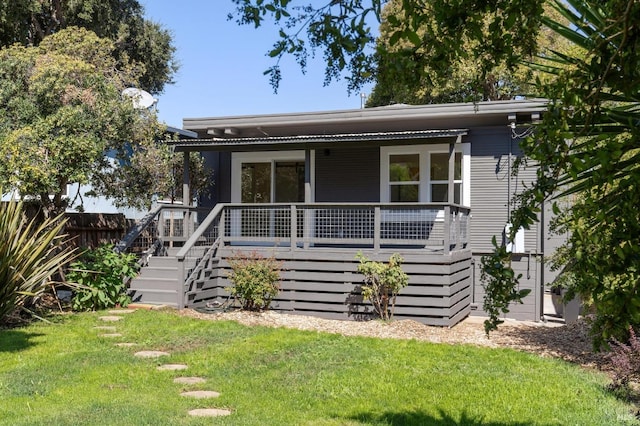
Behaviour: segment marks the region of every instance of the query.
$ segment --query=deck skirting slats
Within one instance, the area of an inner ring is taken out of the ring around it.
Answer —
[[[325,252],[281,251],[265,247],[243,248],[243,254],[254,252],[266,257],[274,257],[282,262],[280,293],[271,305],[271,309],[288,313],[318,316],[325,318],[349,320],[364,320],[374,318],[371,302],[361,300],[360,287],[363,283],[363,276],[357,272],[358,262],[355,257],[357,251]],[[451,327],[466,317],[470,311],[471,293],[471,252],[467,249],[444,255],[402,253],[404,260],[402,268],[409,276],[409,285],[401,291],[398,297],[395,310],[395,319],[411,319],[430,325]],[[218,254],[220,259],[193,292],[187,296],[186,304],[190,307],[202,307],[213,301],[223,302],[229,297],[225,287],[231,285],[228,276],[230,270],[227,258],[239,252],[224,247]],[[369,251],[363,250],[363,254],[372,260],[387,261],[392,253]]]

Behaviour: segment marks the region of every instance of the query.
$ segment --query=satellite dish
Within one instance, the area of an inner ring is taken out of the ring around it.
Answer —
[[[139,109],[147,109],[153,106],[158,101],[151,94],[141,89],[131,87],[123,90],[122,95],[131,99],[133,103],[134,108]]]

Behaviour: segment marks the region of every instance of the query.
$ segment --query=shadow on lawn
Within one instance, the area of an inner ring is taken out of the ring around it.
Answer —
[[[37,343],[33,342],[32,339],[42,336],[44,334],[38,333],[30,333],[19,330],[0,330],[0,353],[5,352],[16,352],[21,351],[36,345]]]
[[[532,424],[528,422],[513,422],[507,423],[501,422],[487,421],[477,418],[470,417],[466,412],[461,413],[460,418],[456,418],[440,409],[439,412],[440,416],[436,417],[421,411],[405,412],[387,412],[381,415],[377,415],[366,413],[350,417],[351,420],[355,420],[361,422],[402,426],[456,426],[460,425],[477,426],[526,426]]]

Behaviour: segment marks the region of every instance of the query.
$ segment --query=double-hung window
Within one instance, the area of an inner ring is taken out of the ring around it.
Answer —
[[[466,143],[455,144],[454,173],[454,200],[448,200],[449,188],[449,144],[435,144],[392,146],[381,146],[381,178],[380,197],[382,202],[416,202],[455,203],[470,206],[470,144]]]

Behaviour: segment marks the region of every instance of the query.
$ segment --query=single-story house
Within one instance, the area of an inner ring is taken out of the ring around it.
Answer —
[[[545,109],[545,100],[517,100],[509,101],[414,106],[400,105],[352,110],[225,117],[185,118],[182,126],[198,138],[173,141],[176,152],[200,151],[215,174],[209,196],[199,199],[198,212],[185,212],[179,229],[186,228],[185,223],[193,223],[199,230],[182,234],[174,249],[163,251],[164,259],[155,256],[131,288],[135,299],[185,306],[202,307],[224,302],[228,296],[228,257],[241,252],[273,256],[283,262],[281,291],[271,308],[281,311],[343,319],[358,319],[371,316],[371,307],[358,292],[363,278],[357,271],[356,253],[361,252],[370,259],[385,261],[396,251],[404,257],[403,269],[410,275],[409,286],[401,291],[395,310],[395,318],[409,318],[433,325],[451,326],[469,315],[482,315],[483,292],[479,259],[492,251],[492,237],[502,240],[512,206],[509,201],[535,176],[535,169],[513,170],[514,159],[520,155],[519,140],[528,134]],[[543,258],[559,243],[548,235],[548,216],[543,213],[539,224],[529,230],[521,230],[514,242],[507,242],[514,254],[514,268],[522,274],[521,287],[533,290],[521,305],[513,305],[508,318],[538,321],[543,317],[545,285],[553,278]],[[166,211],[157,225],[165,242],[173,237]],[[170,264],[177,269],[176,284],[170,284],[167,270]],[[185,199],[189,199],[189,176],[185,176]]]

